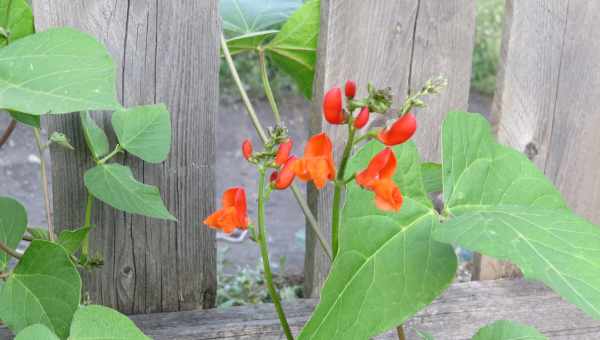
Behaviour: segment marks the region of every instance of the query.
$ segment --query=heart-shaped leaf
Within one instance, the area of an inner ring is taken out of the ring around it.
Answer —
[[[45,326],[41,324],[36,324],[29,326],[17,334],[15,340],[60,340],[57,336]]]
[[[96,123],[87,111],[80,113],[80,120],[82,125],[82,129],[84,133],[84,137],[87,145],[92,155],[95,159],[99,159],[105,155],[109,153],[109,144],[108,139],[105,133]]]
[[[21,38],[25,37],[34,33],[33,15],[30,7],[26,0],[0,0],[0,48]]]
[[[160,163],[166,159],[170,149],[171,141],[171,128],[170,113],[164,105],[158,105],[142,106],[115,112],[112,117],[112,124],[120,144],[124,149],[133,154],[148,162],[155,163]]]
[[[144,335],[133,322],[124,315],[116,311],[109,308],[97,305],[90,305],[78,309],[74,316],[69,339],[72,340],[95,340],[99,339],[106,340],[146,340],[151,338]]]
[[[84,182],[87,188],[93,196],[117,209],[130,213],[143,215],[151,217],[172,220],[177,220],[169,213],[162,200],[158,188],[154,186],[146,185],[135,180],[131,171],[128,167],[117,164],[106,164],[99,165],[87,171],[84,176]]]
[[[60,234],[57,241],[62,246],[63,246],[68,253],[71,254],[75,253],[80,248],[83,241],[90,232],[91,228],[85,227],[86,228],[81,228],[73,230],[63,230]]]
[[[16,333],[33,324],[43,324],[60,337],[64,339],[68,336],[72,318],[79,305],[81,297],[81,280],[77,270],[63,247],[48,241],[34,240],[29,247],[0,291],[0,318],[12,331]]]
[[[68,28],[58,28],[35,34],[18,40],[0,50],[0,108],[35,115],[50,113],[56,114],[88,110],[113,110],[121,107],[116,98],[115,78],[116,72],[112,59],[104,47],[92,37],[84,33]]]
[[[480,329],[472,339],[473,340],[547,340],[547,338],[534,328],[511,321],[501,320]]]
[[[19,244],[24,233],[25,233],[28,224],[26,209],[17,201],[8,197],[0,197],[0,241],[12,249],[15,250]],[[7,254],[0,250],[0,272],[6,268],[9,259]]]
[[[413,142],[394,148],[398,161],[398,167],[394,179],[403,192],[404,203],[399,213],[384,213],[375,207],[373,194],[352,184],[348,190],[341,228],[340,249],[321,294],[321,300],[310,320],[301,332],[299,339],[367,339],[402,323],[436,298],[452,281],[458,264],[452,247],[433,241],[431,235],[433,229],[438,223],[438,215],[433,209],[423,185],[418,154]],[[353,173],[365,168],[371,158],[384,148],[377,142],[371,142],[354,156],[349,165],[348,172]]]

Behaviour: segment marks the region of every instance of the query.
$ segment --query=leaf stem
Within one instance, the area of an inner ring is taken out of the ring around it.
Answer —
[[[0,138],[0,148],[8,141],[11,135],[15,129],[17,125],[17,121],[14,119],[12,119],[8,126]]]
[[[94,199],[93,195],[92,194],[88,192],[87,197],[85,215],[85,220],[83,228],[89,228],[91,225],[91,215]],[[87,234],[82,242],[82,249],[81,254],[84,259],[88,259],[89,249],[89,233],[87,233]]]
[[[7,245],[0,240],[0,250],[4,251],[6,253],[10,256],[15,257],[13,258],[19,259],[21,258],[21,254],[12,249]]]
[[[97,161],[97,164],[102,165],[100,164],[104,164],[113,157],[117,154],[123,150],[123,149],[120,144],[116,144],[116,145],[112,152],[107,155],[103,158]]]
[[[46,168],[46,164],[44,156],[44,152],[45,148],[41,141],[41,134],[39,128],[33,128],[37,147],[40,159],[40,169],[44,199],[48,228],[48,232],[50,241],[54,241],[55,239],[54,229],[52,221],[50,201],[49,187],[47,173]]]
[[[259,63],[261,71],[260,73],[263,84],[264,90],[272,109],[276,125],[281,125],[281,118],[279,110],[272,90],[268,76],[267,62],[265,56],[264,49],[259,48],[258,52],[259,58]]]
[[[280,298],[275,288],[273,281],[272,273],[269,260],[269,253],[266,235],[265,218],[265,209],[264,205],[265,201],[265,195],[264,191],[265,185],[265,170],[260,168],[258,196],[258,226],[259,230],[256,231],[260,248],[263,265],[265,280],[269,293],[272,299],[282,327],[288,340],[293,340],[293,336],[286,318],[285,313],[282,307]]]

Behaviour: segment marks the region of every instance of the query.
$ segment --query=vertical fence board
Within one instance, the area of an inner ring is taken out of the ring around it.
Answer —
[[[107,46],[117,65],[118,93],[122,103],[127,106],[164,102],[172,114],[172,149],[167,161],[158,165],[145,164],[132,156],[122,156],[117,159],[132,167],[135,178],[159,187],[168,208],[179,219],[176,223],[125,214],[96,201],[91,222],[97,226],[91,237],[91,253],[104,256],[104,267],[84,276],[85,289],[92,301],[114,307],[126,313],[140,313],[182,310],[213,306],[216,292],[216,250],[214,233],[200,226],[201,218],[214,210],[215,178],[215,118],[218,100],[219,28],[217,0],[190,1],[108,0],[74,1],[40,0],[34,2],[37,30],[58,26],[71,26],[92,34]],[[73,152],[58,148],[51,148],[53,189],[54,220],[58,230],[82,225],[85,204],[84,171],[94,165],[88,157],[77,114],[50,118],[47,123],[50,131],[61,131],[71,137],[77,150]],[[110,114],[94,113],[94,118],[106,129],[114,146],[115,138],[110,127]]]
[[[499,83],[494,101],[492,117],[499,141],[525,153],[557,186],[565,197],[570,207],[595,223],[600,223],[600,214],[597,208],[600,203],[600,179],[597,175],[600,158],[600,136],[597,131],[600,126],[600,114],[597,103],[600,86],[600,4],[596,1],[572,0],[567,1],[557,0],[519,1],[507,0],[506,18]],[[515,267],[484,257],[479,264],[480,270],[476,275],[483,279],[492,279],[514,275]]]
[[[326,131],[335,142],[335,154],[340,156],[345,138],[345,129],[331,126],[321,120],[321,101],[326,90],[333,86],[342,86],[347,79],[354,79],[360,86],[359,96],[366,94],[366,84],[370,81],[378,87],[390,86],[394,90],[396,107],[402,102],[409,88],[419,88],[427,79],[440,75],[448,77],[450,85],[440,96],[428,98],[429,108],[421,111],[419,118],[420,128],[415,138],[425,159],[439,161],[439,127],[446,112],[453,109],[466,109],[468,100],[470,70],[475,18],[475,3],[467,0],[438,1],[406,0],[398,1],[394,0],[321,0],[321,26],[311,132]],[[313,236],[308,231],[305,268],[305,291],[308,297],[317,295],[329,269],[329,263]],[[309,201],[319,220],[322,228],[329,233],[332,189],[317,192],[309,185]]]

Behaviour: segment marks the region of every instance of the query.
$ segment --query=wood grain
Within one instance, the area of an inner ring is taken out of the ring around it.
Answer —
[[[499,82],[494,101],[492,117],[499,141],[525,153],[553,182],[563,194],[570,208],[595,223],[600,223],[600,179],[597,174],[600,161],[600,135],[597,130],[600,125],[600,109],[597,102],[600,89],[600,3],[596,1],[570,0],[551,0],[523,1],[507,0],[506,19]],[[492,279],[512,274],[513,268],[501,265],[502,270],[497,273],[488,265],[482,263],[483,277]],[[484,258],[492,266],[497,266],[497,261]]]
[[[175,223],[125,214],[97,201],[94,205],[93,222],[97,227],[91,236],[91,253],[104,256],[104,267],[84,276],[85,290],[93,302],[113,307],[127,313],[142,313],[184,310],[213,306],[216,289],[216,253],[214,233],[200,225],[201,218],[215,209],[215,121],[218,99],[219,38],[218,1],[98,0],[80,1],[40,0],[34,2],[37,30],[58,26],[71,26],[92,34],[107,46],[117,65],[118,96],[125,106],[164,102],[172,114],[172,149],[167,161],[158,165],[145,164],[132,156],[119,157],[118,161],[131,166],[137,179],[160,188],[162,197],[179,222]],[[63,229],[82,225],[86,193],[82,179],[84,171],[93,165],[87,154],[77,114],[49,118],[47,124],[49,131],[65,132],[78,150],[74,152],[59,148],[51,148],[54,216],[56,226]],[[110,126],[110,114],[94,113],[96,120],[109,132],[112,145],[116,142]]]
[[[498,280],[455,284],[446,291],[444,295],[414,317],[406,325],[407,340],[418,340],[417,330],[427,332],[433,335],[435,339],[452,340],[463,340],[470,339],[480,327],[501,319],[516,321],[536,327],[552,340],[591,340],[600,338],[600,321],[592,319],[541,285],[520,280]],[[281,332],[273,306],[269,304],[198,311],[136,315],[131,317],[146,334],[157,340],[246,339],[272,340],[285,338]],[[317,301],[312,299],[298,301],[284,305],[295,335],[309,317]],[[381,340],[397,339],[394,330],[375,338]],[[10,338],[9,332],[5,329],[0,328],[0,339]]]
[[[427,79],[442,75],[448,78],[450,86],[440,95],[427,98],[428,108],[418,111],[420,129],[414,137],[425,160],[439,161],[439,128],[446,113],[451,110],[466,110],[468,101],[471,60],[474,35],[475,5],[473,1],[463,0],[439,1],[407,0],[322,0],[321,27],[314,95],[313,114],[311,120],[311,133],[326,131],[335,143],[335,154],[340,156],[345,138],[345,129],[329,125],[321,119],[321,102],[325,91],[334,86],[342,86],[347,79],[354,79],[359,85],[359,96],[365,95],[367,82],[372,82],[378,87],[391,87],[395,95],[396,108],[402,103],[409,89],[419,89]],[[313,236],[308,231],[306,245],[305,276],[305,291],[310,296],[316,296],[328,272],[329,262],[322,252]],[[309,185],[309,202],[318,217],[322,227],[327,233],[330,229],[331,188],[318,193]]]

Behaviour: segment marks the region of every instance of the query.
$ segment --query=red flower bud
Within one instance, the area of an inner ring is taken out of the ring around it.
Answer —
[[[398,119],[389,127],[384,129],[379,133],[378,138],[383,144],[390,146],[401,144],[409,140],[414,134],[416,130],[417,126],[416,118],[413,114],[409,112],[404,115]]]
[[[356,84],[354,81],[350,80],[348,80],[345,85],[345,94],[347,98],[351,99],[355,97],[356,93]]]
[[[295,174],[293,165],[297,160],[296,156],[291,156],[287,161],[279,172],[276,176],[276,178],[273,183],[273,187],[278,190],[283,190],[288,188],[292,183],[295,177]]]
[[[369,120],[370,113],[368,107],[364,107],[357,116],[354,122],[354,124],[355,128],[360,129],[364,127],[367,123]]]
[[[275,163],[280,166],[286,163],[286,162],[290,156],[290,153],[293,145],[293,141],[289,138],[287,141],[279,145],[278,151],[275,158]]]
[[[327,92],[324,98],[323,105],[323,110],[325,119],[331,124],[343,124],[345,121],[345,116],[343,111],[342,102],[342,98],[341,89],[336,87],[332,89]]]
[[[248,161],[253,151],[253,149],[251,141],[249,139],[245,139],[242,145],[242,153],[245,159]]]

